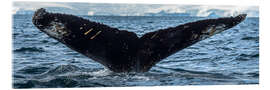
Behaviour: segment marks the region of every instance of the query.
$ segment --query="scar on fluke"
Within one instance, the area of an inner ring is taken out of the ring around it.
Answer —
[[[201,32],[203,33],[203,34],[212,36],[215,32],[216,30],[216,26],[210,26]]]
[[[214,35],[215,31],[216,31],[216,27],[215,27],[211,28],[211,29],[209,33],[210,36]]]
[[[152,39],[159,33],[157,32],[153,35],[152,35],[151,39]]]
[[[51,13],[46,11],[45,9],[41,8],[36,11],[32,19],[33,24],[40,30],[45,33],[49,36],[59,41],[64,44],[68,47],[82,54],[103,65],[113,72],[146,72],[148,71],[159,62],[169,56],[198,42],[221,32],[229,29],[237,25],[242,22],[246,18],[246,14],[241,14],[237,16],[233,17],[226,17],[211,19],[200,20],[192,22],[187,23],[173,27],[169,27],[165,29],[154,30],[153,32],[145,33],[143,36],[139,37],[133,32],[126,30],[120,30],[101,23],[94,22],[84,18],[72,15],[56,13]],[[88,39],[85,38],[85,35],[90,35],[90,32],[92,36]],[[61,25],[61,28],[54,28],[57,24]],[[102,38],[98,38],[97,40],[88,40],[97,38],[102,34]],[[90,29],[86,32],[85,28]],[[84,33],[80,30],[85,30]],[[64,31],[66,34],[62,35]]]
[[[86,35],[92,31],[94,29],[92,28],[90,29],[86,32],[83,34]]]
[[[82,28],[84,27],[80,27],[80,30],[84,29]]]
[[[193,34],[192,36],[192,40],[197,38],[198,36],[198,34]]]
[[[90,38],[91,39],[93,39],[103,31],[98,31],[95,35]]]

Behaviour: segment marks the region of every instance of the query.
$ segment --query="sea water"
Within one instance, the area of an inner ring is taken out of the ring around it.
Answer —
[[[13,66],[12,70],[13,74],[13,88],[46,88],[69,87],[115,87],[138,86],[164,86],[199,85],[229,85],[252,84],[259,84],[259,18],[248,18],[238,25],[230,29],[205,40],[199,42],[168,57],[157,64],[149,72],[141,73],[114,73],[106,69],[100,64],[70,49],[63,44],[51,38],[44,33],[38,30],[32,23],[32,15],[13,15],[12,37],[13,47],[12,45],[13,56],[12,60]],[[150,32],[165,28],[172,27],[189,22],[192,22],[198,20],[206,19],[209,17],[184,17],[162,16],[81,16],[83,18],[98,22],[117,28],[134,32],[140,37],[144,34]]]

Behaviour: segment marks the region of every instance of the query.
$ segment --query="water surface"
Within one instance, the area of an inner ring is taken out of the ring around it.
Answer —
[[[163,60],[153,67],[149,72],[143,73],[114,73],[106,69],[100,64],[68,48],[64,45],[48,36],[37,29],[31,22],[32,15],[13,15],[13,36],[13,86],[15,88],[44,88],[67,87],[105,87],[140,86],[146,86],[199,85],[228,85],[251,84],[259,84],[259,18],[248,18],[243,22],[235,27],[195,44],[194,45],[176,53]],[[207,18],[193,17],[169,17],[163,16],[159,17],[127,16],[81,16],[84,18],[94,21],[101,22],[107,25],[124,30],[135,32],[139,37],[148,32],[169,27],[177,26],[177,25],[198,20],[206,19]]]

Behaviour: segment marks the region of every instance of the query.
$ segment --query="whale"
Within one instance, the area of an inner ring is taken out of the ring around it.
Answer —
[[[55,13],[46,11],[43,7],[35,11],[32,18],[32,22],[37,29],[46,34],[50,37],[55,39],[71,49],[78,52],[96,62],[100,63],[111,71],[116,72],[146,72],[148,71],[159,62],[169,56],[194,44],[226,30],[229,30],[240,23],[245,20],[247,14],[240,14],[236,16],[214,18],[210,19],[205,19],[178,25],[174,27],[170,27],[163,29],[154,30],[153,32],[146,33],[140,37],[137,36],[136,33],[126,30],[120,30],[116,28],[97,22],[91,21],[87,19],[77,16],[69,14]]]

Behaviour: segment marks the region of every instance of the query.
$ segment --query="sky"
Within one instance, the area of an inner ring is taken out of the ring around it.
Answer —
[[[29,10],[34,11],[39,8],[50,8],[51,12],[55,12],[72,14],[81,15],[109,15],[130,16],[143,16],[147,13],[158,13],[162,11],[163,11],[167,13],[187,13],[193,16],[200,16],[204,17],[209,15],[214,12],[217,16],[233,16],[244,13],[248,14],[248,17],[258,17],[259,15],[259,7],[257,6],[227,6],[204,5],[185,5],[163,4],[116,4],[110,3],[112,4],[106,3],[74,3],[68,2],[70,3],[60,2],[14,2],[13,5],[13,11],[12,9],[13,14],[14,14],[21,10]]]

